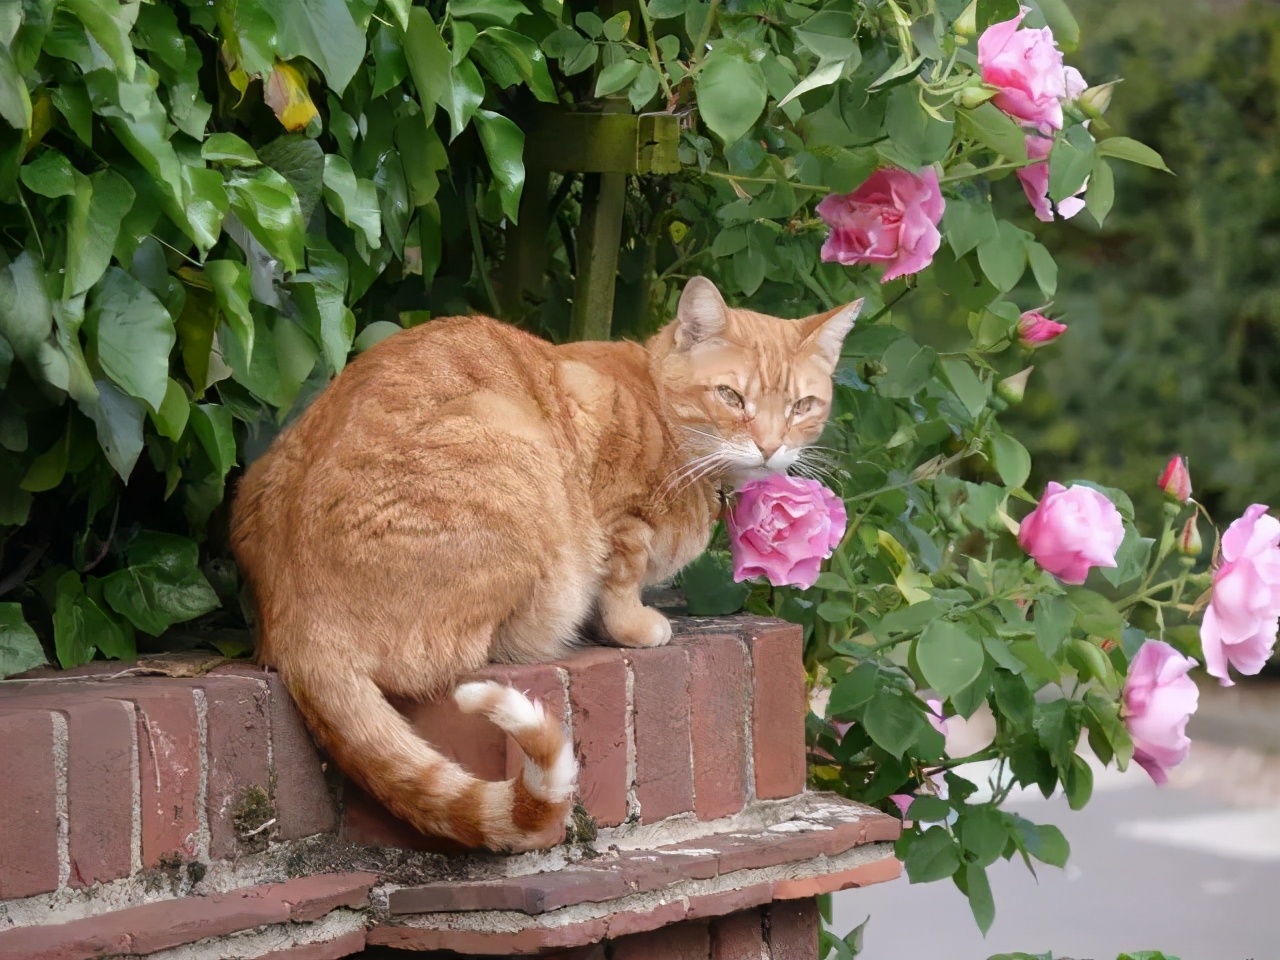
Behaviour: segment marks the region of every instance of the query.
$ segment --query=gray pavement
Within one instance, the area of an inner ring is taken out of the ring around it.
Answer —
[[[963,895],[949,882],[911,886],[905,880],[835,895],[833,928],[842,934],[870,915],[861,960],[982,960],[996,953],[1022,951],[1083,960],[1114,960],[1120,952],[1158,949],[1184,960],[1280,960],[1280,783],[1280,756],[1243,746],[1222,746],[1201,739],[1169,787],[1157,789],[1138,768],[1123,774],[1094,768],[1097,779],[1093,800],[1084,810],[1072,813],[1060,796],[1046,801],[1037,793],[1015,795],[1007,807],[1035,821],[1057,824],[1072,844],[1072,856],[1065,870],[1040,865],[1038,883],[1020,861],[997,863],[989,872],[997,910],[996,920],[985,941],[974,923]],[[1254,702],[1247,712],[1256,719]]]

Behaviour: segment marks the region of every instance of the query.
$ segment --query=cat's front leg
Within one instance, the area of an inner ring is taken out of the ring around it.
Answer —
[[[641,603],[641,593],[649,563],[649,552],[654,532],[647,524],[635,518],[628,518],[619,522],[610,535],[610,553],[599,599],[599,610],[601,625],[608,639],[624,647],[651,647],[664,645],[671,639],[672,629],[669,621],[662,613]]]

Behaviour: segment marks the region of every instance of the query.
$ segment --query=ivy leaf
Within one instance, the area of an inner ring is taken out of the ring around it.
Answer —
[[[148,412],[159,434],[177,443],[182,437],[189,419],[189,401],[183,386],[173,379],[168,379],[164,398],[158,409]]]
[[[75,170],[65,155],[55,149],[45,149],[38,154],[35,159],[23,166],[20,171],[20,176],[24,185],[33,192],[45,197],[54,199],[75,194]]]
[[[0,680],[46,664],[47,660],[42,646],[34,630],[26,623],[20,603],[0,603]]]
[[[159,410],[165,397],[168,381],[169,354],[176,341],[173,319],[152,292],[118,267],[111,267],[88,299],[87,320],[96,344],[99,362],[107,375],[129,394],[144,401],[154,410]]]
[[[351,7],[345,0],[238,0],[241,5],[257,2],[276,22],[276,54],[280,59],[287,60],[299,56],[305,57],[322,70],[329,85],[340,96],[357,72],[365,55],[364,33],[353,18]]]
[[[209,403],[192,405],[190,409],[190,423],[194,433],[220,476],[224,477],[236,463],[236,445],[231,414],[225,406]]]
[[[496,25],[485,30],[476,37],[472,50],[482,66],[502,85],[507,86],[523,81],[540,101],[550,103],[559,102],[548,69],[545,55],[540,47],[530,38]]]
[[[517,222],[521,194],[525,178],[525,170],[523,162],[524,133],[513,121],[499,114],[481,109],[476,115],[477,129],[488,161],[498,186],[503,212],[513,223]]]
[[[386,0],[388,6],[392,12],[402,29],[407,29],[410,13],[410,9],[412,0]]]
[[[187,538],[144,531],[125,552],[130,565],[102,579],[103,596],[112,609],[124,616],[138,629],[152,635],[159,635],[175,623],[188,621],[216,609],[221,602],[198,567],[198,546]]]
[[[60,664],[66,669],[89,662],[99,648],[104,655],[117,659],[132,659],[137,655],[132,631],[105,612],[93,598],[85,593],[79,574],[69,570],[58,579],[55,590],[55,608],[53,618],[56,651]]]
[[[701,555],[681,572],[680,576],[690,615],[698,616],[726,616],[740,611],[750,589],[746,584],[734,582],[730,567],[713,553],[708,552]]]
[[[31,364],[48,338],[53,326],[52,306],[45,288],[43,267],[29,250],[25,250],[0,270],[0,333],[12,348],[13,353],[18,359]]]
[[[268,166],[251,172],[236,171],[227,179],[226,186],[231,208],[244,226],[271,256],[281,261],[287,271],[296,272],[304,260],[304,223],[298,197],[288,180]]]
[[[273,67],[269,75],[265,78],[263,88],[263,99],[287,131],[300,131],[307,127],[318,115],[318,111],[310,95],[306,79],[300,70],[288,62],[279,61]]]
[[[76,184],[67,227],[67,258],[64,278],[63,299],[70,299],[90,289],[99,279],[110,263],[122,222],[134,202],[135,192],[127,180],[112,170],[104,170],[89,177],[75,174]]]
[[[201,157],[210,162],[219,163],[233,167],[249,167],[261,165],[261,161],[251,145],[240,137],[234,134],[225,132],[218,132],[208,135],[201,147]]]
[[[139,401],[121,391],[112,383],[105,380],[92,381],[98,397],[87,405],[86,411],[94,421],[99,443],[108,461],[122,479],[127,481],[143,448],[143,428],[146,410]]]
[[[31,128],[32,106],[25,78],[14,61],[7,44],[0,46],[0,117],[16,130],[27,131]]]
[[[387,24],[381,24],[375,32],[371,46],[375,66],[373,84],[373,97],[381,97],[389,90],[399,85],[408,73],[408,62],[405,55],[405,47],[401,40],[401,32]],[[408,24],[407,19],[401,26],[401,31],[407,29]],[[409,11],[407,1],[405,5],[406,19]]]
[[[372,248],[379,248],[381,241],[381,213],[375,185],[371,181],[357,178],[347,160],[336,154],[327,154],[324,159],[323,181],[325,194],[330,206],[344,223],[356,230],[361,231],[367,244]]]
[[[482,22],[494,22],[509,25],[517,18],[528,13],[529,8],[518,0],[451,0],[448,11],[452,17]]]
[[[749,131],[763,111],[767,101],[767,87],[761,66],[739,56],[716,49],[707,58],[702,68],[695,76],[695,89],[699,113],[710,130],[726,144],[732,143]]]
[[[409,14],[409,23],[404,35],[404,51],[415,86],[425,106],[442,103],[451,84],[450,75],[452,59],[437,26],[425,7],[414,7]]]
[[[342,292],[322,282],[296,282],[292,289],[303,320],[309,326],[313,337],[319,341],[328,366],[335,375],[343,370],[350,352],[355,332],[355,318],[351,310],[346,306]]]

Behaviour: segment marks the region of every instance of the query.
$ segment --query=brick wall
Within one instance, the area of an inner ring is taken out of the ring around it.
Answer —
[[[645,957],[643,944],[702,942],[689,956],[737,958],[714,945],[720,929],[767,929],[780,903],[897,876],[888,842],[898,835],[897,820],[836,799],[805,794],[804,685],[799,628],[769,620],[682,620],[671,647],[652,650],[590,648],[561,663],[481,671],[539,697],[566,720],[581,764],[580,799],[594,825],[577,823],[576,837],[598,833],[593,841],[548,854],[444,859],[441,844],[417,834],[326,767],[275,674],[241,664],[196,677],[140,676],[119,664],[96,664],[83,675],[0,683],[0,957],[145,955],[183,943],[201,942],[208,957],[344,956],[368,944],[491,955],[579,948],[608,939],[614,956]],[[421,734],[482,778],[512,776],[520,766],[519,749],[483,718],[463,716],[450,701],[398,705]],[[808,955],[762,951],[758,940],[750,959]],[[705,921],[746,909],[736,921]],[[511,902],[525,919],[511,928]],[[297,884],[322,882],[320,893]]]

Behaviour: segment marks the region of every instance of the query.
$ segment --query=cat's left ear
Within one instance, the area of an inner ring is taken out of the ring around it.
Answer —
[[[852,329],[863,305],[864,300],[860,299],[843,307],[814,316],[802,321],[804,326],[805,346],[811,346],[833,370],[839,361],[843,341]]]

